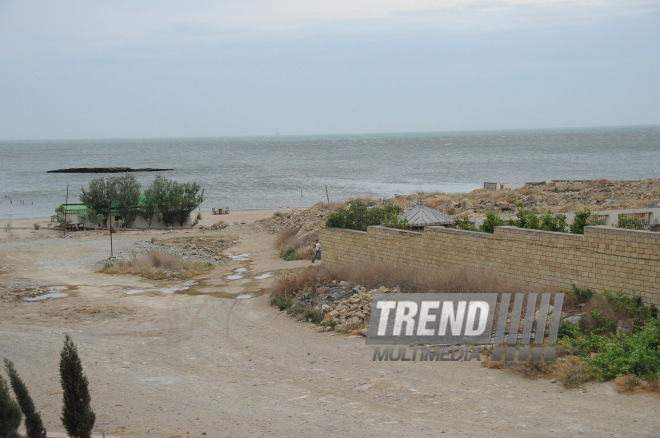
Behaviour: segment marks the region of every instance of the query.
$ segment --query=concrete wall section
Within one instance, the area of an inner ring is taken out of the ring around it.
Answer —
[[[579,235],[522,229],[514,227],[497,227],[494,234],[430,227],[424,233],[396,230],[383,227],[369,227],[367,232],[326,228],[321,231],[324,264],[376,263],[389,265],[394,268],[424,271],[450,269],[462,267],[483,270],[523,285],[531,291],[542,292],[570,288],[572,284],[601,291],[624,292],[628,294],[641,296],[645,303],[660,306],[660,233],[626,230],[603,226],[585,227],[585,235]]]

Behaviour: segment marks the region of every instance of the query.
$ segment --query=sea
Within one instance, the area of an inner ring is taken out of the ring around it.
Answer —
[[[81,190],[87,187],[92,179],[113,176],[118,174],[95,174],[47,173],[55,169],[92,167],[171,168],[168,172],[134,172],[144,191],[158,174],[179,182],[197,182],[203,187],[205,199],[200,208],[256,209],[261,208],[306,207],[319,202],[336,202],[358,197],[389,198],[398,195],[437,192],[469,192],[483,187],[485,182],[520,184],[556,180],[582,180],[601,179],[634,180],[660,177],[660,125],[644,126],[555,129],[371,134],[192,138],[38,140],[0,141],[0,219],[50,216],[61,203],[78,203]]]

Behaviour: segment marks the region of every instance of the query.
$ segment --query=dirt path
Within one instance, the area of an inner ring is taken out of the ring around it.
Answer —
[[[308,261],[284,262],[277,257],[272,236],[238,223],[221,232],[238,239],[238,245],[224,251],[238,258],[220,266],[184,293],[157,292],[170,285],[129,276],[111,276],[93,272],[108,255],[105,237],[83,233],[64,239],[37,232],[0,240],[0,291],[20,286],[70,286],[69,297],[36,302],[0,301],[0,356],[10,358],[27,384],[49,430],[63,431],[59,418],[61,399],[58,366],[64,333],[71,333],[77,345],[90,382],[93,408],[97,414],[96,429],[111,434],[134,437],[338,436],[484,436],[657,436],[660,429],[660,398],[648,395],[621,396],[607,384],[590,384],[583,390],[566,390],[545,380],[530,381],[506,372],[481,368],[477,362],[373,362],[373,351],[362,338],[314,331],[308,323],[299,323],[270,307],[267,292],[278,269],[308,266]],[[166,233],[116,234],[115,243],[119,256],[127,256],[153,237],[168,238]]]

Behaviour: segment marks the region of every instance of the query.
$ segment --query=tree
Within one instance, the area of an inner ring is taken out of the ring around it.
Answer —
[[[145,216],[147,208],[152,212],[157,212],[163,223],[167,226],[171,226],[178,223],[182,227],[189,217],[191,212],[198,208],[204,200],[204,191],[197,182],[182,184],[168,179],[159,175],[152,183],[149,189],[145,191]]]
[[[62,412],[61,420],[68,434],[74,438],[90,438],[95,420],[95,414],[92,410],[90,405],[91,399],[88,388],[88,381],[83,371],[82,365],[77,352],[77,348],[68,334],[66,334],[63,348],[61,353],[60,362],[60,378],[63,391],[63,400],[64,404]]]
[[[587,209],[583,210],[583,211],[575,213],[574,219],[570,226],[570,232],[576,234],[584,234],[584,226],[600,225],[604,225],[603,221],[596,218],[591,217],[591,212]]]
[[[16,371],[12,362],[5,358],[4,361],[6,370],[13,390],[20,409],[25,417],[25,422],[27,438],[46,438],[46,430],[43,425],[40,415],[36,410],[32,399],[29,394],[26,386]]]
[[[110,193],[112,197],[112,208],[118,212],[126,226],[130,226],[137,215],[137,211],[141,190],[141,186],[133,174],[127,174],[122,176],[110,178],[108,185]]]
[[[501,226],[505,225],[504,220],[492,212],[487,212],[485,220],[479,228],[479,231],[491,233],[494,233],[494,228],[497,226]]]
[[[0,374],[0,438],[19,438],[17,431],[20,425],[22,416],[19,406],[12,398],[7,383],[4,378]]]
[[[407,228],[407,221],[399,216],[404,212],[402,208],[393,204],[389,204],[381,207],[368,207],[364,201],[357,200],[351,202],[348,207],[338,209],[327,217],[325,225],[328,227],[366,231],[368,226],[379,225],[403,229]]]
[[[112,177],[106,180],[105,178],[99,178],[92,180],[89,184],[88,190],[83,189],[79,200],[97,215],[102,214],[106,223],[108,216],[112,213],[112,209],[120,214],[126,225],[130,225],[136,217],[141,187],[139,183],[132,174],[127,174],[122,176]]]
[[[80,202],[86,205],[88,209],[92,210],[94,213],[103,215],[104,220],[107,224],[107,217],[111,214],[110,199],[111,194],[109,181],[104,178],[98,178],[92,180],[89,184],[87,192],[84,188],[81,189]]]

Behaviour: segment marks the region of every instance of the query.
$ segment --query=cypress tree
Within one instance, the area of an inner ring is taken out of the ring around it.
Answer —
[[[63,349],[61,353],[60,364],[60,371],[61,383],[63,390],[63,400],[64,404],[62,412],[61,420],[68,434],[73,438],[90,438],[95,420],[95,414],[92,410],[90,405],[91,399],[88,388],[88,381],[83,371],[82,365],[77,352],[77,348],[68,334],[66,334]]]
[[[11,397],[7,383],[4,378],[0,374],[0,438],[19,438],[17,431],[20,425],[22,416],[19,406]]]
[[[46,438],[46,430],[43,425],[40,415],[36,410],[32,399],[29,394],[26,386],[16,371],[12,362],[5,358],[4,360],[5,366],[10,382],[18,403],[22,412],[25,417],[25,422],[27,438]]]

